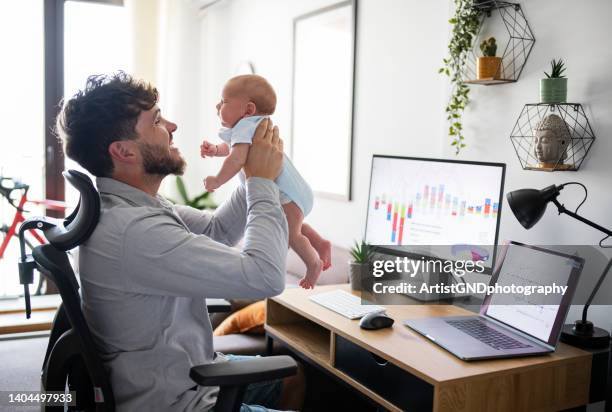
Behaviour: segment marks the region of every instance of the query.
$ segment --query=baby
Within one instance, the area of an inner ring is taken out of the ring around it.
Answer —
[[[246,161],[247,155],[256,129],[261,120],[274,113],[276,104],[276,95],[272,87],[263,77],[255,75],[242,75],[230,79],[223,88],[221,100],[216,107],[222,126],[219,136],[224,143],[213,144],[205,140],[201,146],[201,157],[221,156],[226,158],[221,168],[216,176],[208,176],[205,180],[206,191],[212,192],[240,172]],[[331,243],[320,236],[312,227],[303,222],[304,217],[311,211],[313,204],[312,190],[295,168],[287,156],[284,156],[283,168],[276,181],[280,191],[280,199],[287,219],[289,230],[289,245],[300,257],[306,265],[307,269],[306,275],[300,280],[299,285],[306,289],[313,288],[322,270],[327,270],[331,265]],[[241,172],[241,180],[245,179]]]

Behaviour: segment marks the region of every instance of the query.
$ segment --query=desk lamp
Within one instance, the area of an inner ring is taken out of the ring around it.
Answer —
[[[600,247],[605,238],[612,236],[612,231],[596,224],[591,221],[580,216],[576,213],[587,197],[587,190],[585,186],[576,182],[568,182],[559,186],[551,185],[541,190],[533,189],[520,189],[507,194],[508,203],[515,216],[522,226],[529,229],[535,225],[543,215],[549,202],[555,204],[559,214],[566,214],[584,223],[601,231],[607,235],[600,243]],[[587,320],[588,309],[594,297],[604,280],[612,264],[612,258],[606,266],[584,307],[581,319],[575,321],[574,325],[564,325],[561,340],[566,343],[581,347],[592,348],[608,347],[610,338],[608,331],[600,328],[594,327],[593,323]],[[585,197],[578,207],[575,212],[568,210],[556,199],[564,187],[573,184],[581,185],[585,191]]]

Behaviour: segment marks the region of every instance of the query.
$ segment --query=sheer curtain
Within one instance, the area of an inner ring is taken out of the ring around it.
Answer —
[[[143,79],[153,83],[157,81],[160,27],[160,0],[126,0],[124,4],[129,17],[130,26],[132,38],[132,73],[135,77]]]
[[[178,129],[174,136],[176,144],[182,152],[188,163],[185,179],[191,195],[204,191],[198,165],[201,160],[199,155],[201,110],[202,80],[201,16],[191,0],[126,0],[125,4],[129,11],[133,30],[133,76],[145,79],[153,83],[160,92],[160,107],[164,116],[178,125]],[[170,177],[164,180],[162,192],[176,198],[174,178]]]
[[[127,10],[123,7],[109,4],[74,1],[66,1],[64,7],[64,97],[69,98],[84,87],[87,78],[94,74],[108,74],[121,70],[129,73],[132,69],[132,57],[133,52],[131,26]],[[70,185],[66,183],[66,202],[70,205],[76,205],[80,194]],[[65,169],[76,169],[88,173],[71,159],[65,158]]]

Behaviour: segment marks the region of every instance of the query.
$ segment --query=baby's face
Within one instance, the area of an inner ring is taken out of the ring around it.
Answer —
[[[222,126],[229,128],[234,127],[235,124],[247,114],[247,104],[249,103],[249,99],[245,96],[233,91],[226,86],[223,90],[221,101],[216,105],[217,113],[221,121]]]

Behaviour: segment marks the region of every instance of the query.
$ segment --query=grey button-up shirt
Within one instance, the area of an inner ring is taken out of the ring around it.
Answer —
[[[234,192],[231,198],[211,214],[184,206],[175,206],[160,196],[153,197],[131,186],[109,178],[97,178],[97,184],[102,200],[100,221],[90,239],[80,247],[79,260],[83,311],[102,359],[109,373],[119,411],[176,411],[209,410],[215,403],[217,388],[203,387],[191,390],[195,384],[188,376],[191,366],[213,362],[212,330],[204,298],[263,298],[278,294],[283,290],[288,239],[287,223],[279,201],[278,187],[267,179],[252,178]],[[228,247],[237,243],[244,236],[243,251]]]

